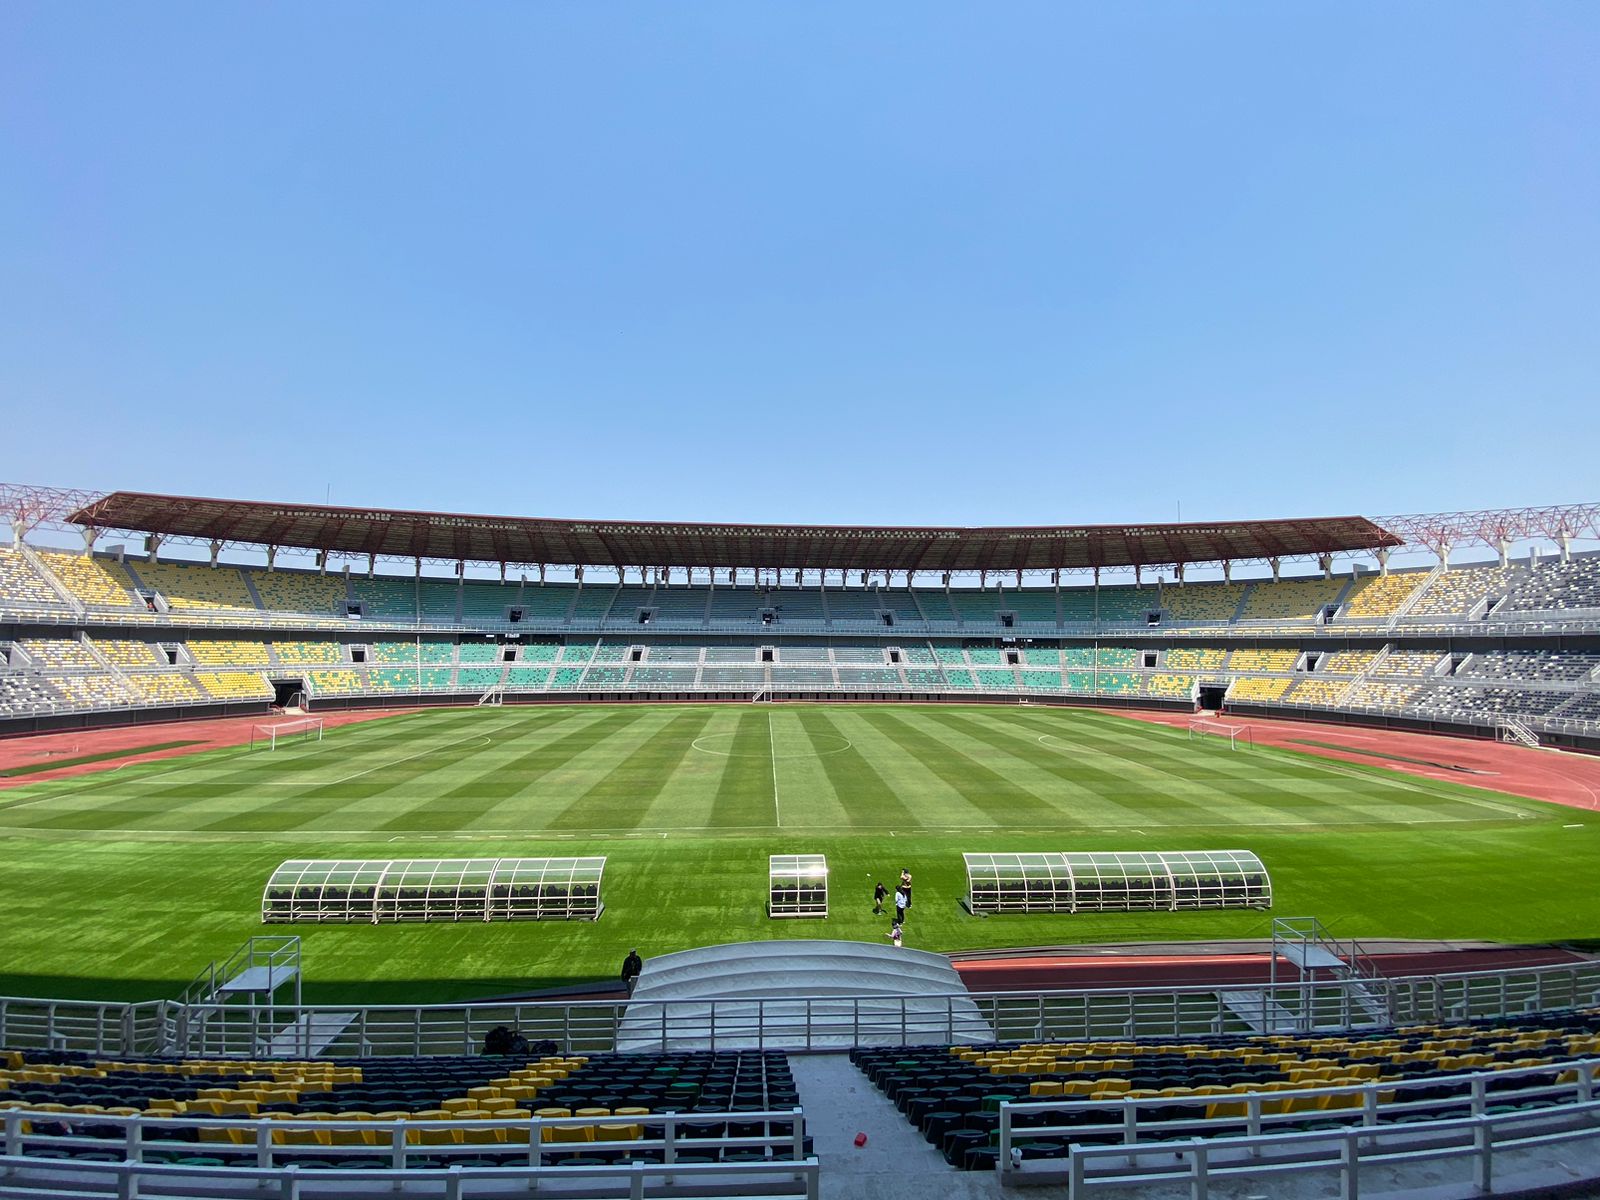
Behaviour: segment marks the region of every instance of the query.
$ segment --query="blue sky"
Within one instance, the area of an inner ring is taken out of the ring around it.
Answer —
[[[1596,499],[1600,401],[1600,4],[1062,4],[32,4],[0,5],[0,397],[8,480],[281,499],[334,502],[533,515],[728,520],[1025,523],[1397,512]]]

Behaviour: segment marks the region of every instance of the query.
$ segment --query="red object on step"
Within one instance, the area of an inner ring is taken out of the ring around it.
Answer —
[[[863,1132],[858,1132],[854,1139],[855,1146],[859,1148],[865,1146],[867,1142],[867,1135]]]

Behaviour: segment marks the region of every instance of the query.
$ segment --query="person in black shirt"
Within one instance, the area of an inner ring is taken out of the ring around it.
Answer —
[[[635,948],[630,951],[623,964],[621,972],[621,978],[631,996],[636,982],[642,970],[642,961]]]
[[[881,915],[884,913],[883,903],[887,895],[887,889],[884,883],[880,879],[875,886],[874,893],[874,904],[873,915]]]

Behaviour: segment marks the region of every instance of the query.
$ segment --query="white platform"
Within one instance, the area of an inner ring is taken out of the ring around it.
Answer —
[[[734,1048],[847,1048],[852,1046],[993,1041],[993,1033],[946,956],[861,942],[821,940],[792,940],[730,944],[659,956],[646,962],[617,1034],[618,1050]]]

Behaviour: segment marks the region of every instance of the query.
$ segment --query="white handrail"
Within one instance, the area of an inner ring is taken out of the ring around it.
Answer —
[[[1596,1099],[1595,1084],[1600,1072],[1600,1057],[1580,1057],[1527,1067],[1446,1076],[1432,1075],[1393,1080],[1264,1091],[1222,1092],[1201,1095],[1083,1099],[1064,1097],[1023,1102],[1001,1102],[999,1117],[999,1169],[1008,1175],[1017,1169],[1012,1147],[1030,1139],[1069,1136],[1076,1138],[1115,1137],[1124,1148],[1157,1143],[1166,1146],[1174,1136],[1203,1131],[1214,1141],[1220,1125],[1239,1124],[1242,1136],[1258,1137],[1274,1125],[1296,1125],[1312,1113],[1324,1113],[1327,1120],[1347,1116],[1368,1130],[1385,1127],[1380,1116],[1394,1117],[1469,1105],[1471,1117],[1484,1117],[1490,1104],[1556,1097],[1556,1106],[1585,1104]],[[1101,1122],[1072,1120],[1052,1125],[1019,1124],[1017,1120],[1044,1114],[1089,1114],[1104,1111],[1114,1118]],[[1214,1105],[1245,1106],[1242,1114],[1207,1117],[1205,1110]],[[1140,1114],[1198,1107],[1199,1116],[1178,1118]],[[1504,1086],[1518,1080],[1545,1080],[1528,1087]],[[1432,1093],[1419,1099],[1401,1099],[1407,1091]],[[1348,1098],[1355,1103],[1328,1104],[1330,1100]],[[1047,1167],[1029,1172],[1036,1177],[1051,1170]],[[1439,1097],[1441,1088],[1453,1094]]]

